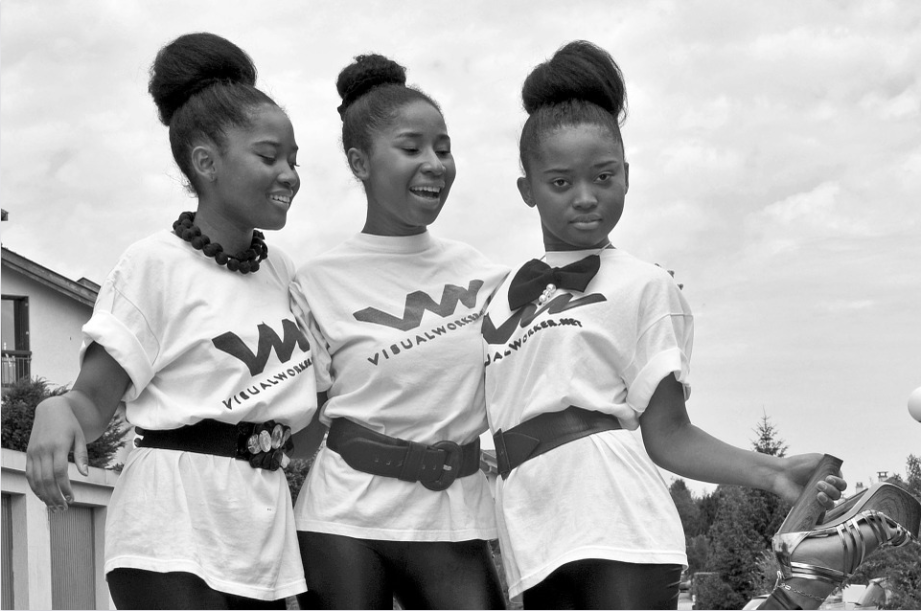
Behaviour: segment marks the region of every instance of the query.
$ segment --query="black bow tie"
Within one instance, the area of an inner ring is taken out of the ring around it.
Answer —
[[[564,267],[554,268],[539,260],[533,259],[523,265],[512,280],[509,290],[509,304],[512,311],[536,300],[546,291],[548,298],[552,291],[548,285],[553,285],[557,288],[561,288],[583,292],[600,267],[600,257],[596,255],[591,255]]]

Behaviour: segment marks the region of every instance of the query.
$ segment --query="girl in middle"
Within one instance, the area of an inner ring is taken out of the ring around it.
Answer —
[[[292,289],[294,309],[314,338],[318,388],[325,403],[320,418],[330,429],[296,504],[296,522],[309,592],[299,598],[302,608],[391,609],[394,596],[404,608],[503,608],[504,600],[487,541],[496,537],[493,500],[486,477],[479,469],[479,435],[487,429],[480,322],[483,308],[508,271],[465,244],[433,237],[426,228],[438,218],[456,174],[445,120],[435,100],[406,83],[405,69],[385,56],[361,55],[341,72],[336,85],[341,97],[342,143],[352,174],[362,182],[368,201],[363,231],[300,269]]]

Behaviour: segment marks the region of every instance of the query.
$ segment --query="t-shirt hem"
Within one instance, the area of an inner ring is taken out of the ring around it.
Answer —
[[[297,531],[331,534],[363,539],[394,541],[447,541],[454,542],[472,540],[492,540],[497,538],[498,534],[495,528],[483,528],[452,530],[426,530],[369,528],[347,524],[300,519],[295,521]]]
[[[526,590],[535,586],[544,580],[555,570],[568,563],[585,559],[598,559],[634,563],[657,564],[677,564],[687,567],[687,559],[686,554],[679,552],[662,551],[654,552],[643,550],[628,550],[599,547],[583,547],[564,553],[513,583],[509,584],[509,598],[521,595]]]
[[[179,572],[186,572],[194,574],[204,580],[208,586],[217,591],[232,595],[260,600],[271,601],[283,599],[307,591],[306,581],[303,579],[270,588],[244,584],[223,580],[209,574],[197,563],[191,560],[171,559],[156,559],[141,557],[119,557],[105,561],[104,572],[108,573],[116,569],[127,568],[143,570],[160,573]]]

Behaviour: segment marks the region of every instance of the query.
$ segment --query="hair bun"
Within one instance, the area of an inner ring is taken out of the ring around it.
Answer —
[[[569,43],[557,51],[552,58],[536,67],[526,78],[522,91],[522,100],[525,109],[530,115],[543,106],[555,105],[572,100],[583,100],[599,106],[621,120],[626,110],[626,89],[621,71],[609,53],[590,42],[581,40]]]
[[[396,62],[378,54],[368,54],[355,57],[355,61],[340,72],[336,84],[337,90],[342,100],[342,104],[338,108],[341,117],[344,113],[346,108],[367,92],[378,86],[391,84],[405,86],[406,82],[406,69]]]
[[[194,33],[181,36],[161,49],[157,55],[150,70],[149,92],[157,105],[161,122],[168,126],[173,115],[192,95],[216,83],[237,83],[255,87],[257,71],[251,59],[241,48],[230,41],[211,33]]]

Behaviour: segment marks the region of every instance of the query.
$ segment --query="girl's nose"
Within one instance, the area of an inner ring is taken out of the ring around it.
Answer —
[[[577,187],[573,195],[573,206],[581,209],[590,208],[596,206],[598,202],[597,196],[592,188],[587,185],[577,186]]]
[[[296,190],[299,185],[299,175],[295,167],[289,165],[287,169],[280,174],[278,178],[279,182],[289,188]]]
[[[422,170],[429,173],[435,174],[436,176],[440,176],[445,170],[445,166],[441,159],[435,151],[429,151],[423,163]]]

